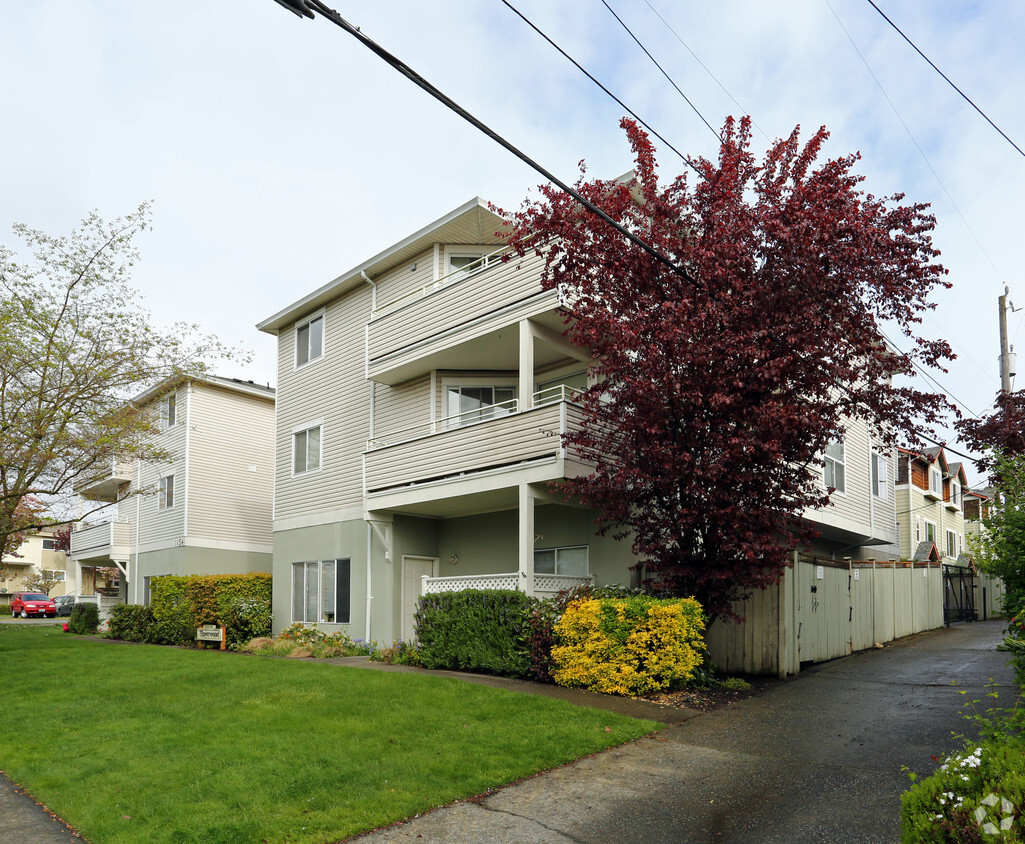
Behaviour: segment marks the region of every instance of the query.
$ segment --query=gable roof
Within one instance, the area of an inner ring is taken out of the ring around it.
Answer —
[[[365,261],[257,324],[259,330],[274,334],[303,316],[321,307],[365,283],[364,274],[372,278],[414,258],[436,242],[464,244],[500,244],[505,241],[497,232],[509,222],[491,210],[488,203],[478,196]]]
[[[275,398],[275,392],[274,388],[235,378],[228,378],[207,374],[202,375],[184,375],[166,379],[149,388],[132,399],[132,404],[140,406],[168,392],[173,388],[188,382],[204,383],[244,394],[267,399],[273,402]]]

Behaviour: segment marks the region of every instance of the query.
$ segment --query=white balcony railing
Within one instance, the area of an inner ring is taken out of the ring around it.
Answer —
[[[406,293],[402,296],[378,306],[371,312],[371,321],[378,318],[405,305],[429,295],[469,276],[474,275],[500,262],[502,256],[510,251],[508,247],[503,246],[498,249],[431,282]]]
[[[520,412],[520,399],[514,399],[491,405],[487,405],[437,420],[425,422],[392,432],[385,437],[375,437],[367,441],[367,451],[388,446],[403,443],[444,432],[459,429],[515,414]],[[580,395],[580,391],[566,385],[558,385],[532,394],[531,407],[524,410],[546,406],[566,401],[573,401]]]
[[[122,521],[113,521],[106,523],[84,527],[71,532],[71,557],[80,560],[108,557],[122,559],[128,554],[130,542],[131,528],[129,523]]]
[[[522,580],[518,572],[470,575],[443,577],[422,576],[421,595],[433,594],[449,591],[484,590],[503,589],[514,590],[519,588]],[[534,594],[538,597],[551,597],[562,591],[593,582],[594,576],[575,576],[534,573]]]

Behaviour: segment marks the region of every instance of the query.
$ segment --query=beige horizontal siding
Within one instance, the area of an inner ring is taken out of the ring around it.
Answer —
[[[392,387],[385,385],[375,385],[375,403],[374,436],[386,439],[393,433],[430,422],[431,394],[431,375],[427,374],[411,381]]]
[[[131,523],[133,542],[172,544],[185,537],[186,442],[190,417],[186,391],[178,389],[176,401],[176,425],[158,435],[158,445],[174,456],[170,463],[160,464],[140,462],[137,477],[141,477],[141,483],[133,481],[132,490],[143,490],[141,495],[128,501],[119,509],[119,513]],[[161,477],[174,474],[174,502],[171,508],[159,509],[158,483]],[[152,403],[155,412],[159,412],[159,400]]]
[[[523,315],[503,313],[492,321],[479,322],[496,312],[538,297],[542,292],[539,284],[541,261],[537,257],[531,257],[490,268],[438,289],[374,320],[369,326],[369,355],[371,375],[384,368],[454,343],[448,333],[473,323],[476,329],[471,336],[514,322],[526,315],[555,307],[559,301],[556,291],[549,291],[542,305],[527,309]],[[408,347],[422,343],[428,345],[409,350],[411,354],[390,358]]]
[[[367,490],[374,491],[548,456],[557,456],[560,449],[560,405],[556,404],[394,445],[379,448],[366,453]]]
[[[434,252],[433,248],[421,253],[411,260],[372,280],[377,287],[377,307],[382,308],[417,293],[435,282],[436,276],[434,268]]]
[[[365,378],[364,326],[370,314],[371,302],[370,286],[366,285],[351,292],[328,306],[325,312],[324,353],[322,358],[298,370],[294,368],[294,326],[279,334],[279,373],[275,451],[275,518],[285,518],[362,503],[362,480],[361,457],[369,431],[369,385]],[[323,420],[321,470],[292,478],[292,439],[294,427]]]
[[[272,400],[247,395],[205,384],[195,384],[190,395],[190,437],[188,505],[188,536],[193,540],[205,538],[252,543],[268,543],[272,541],[271,520],[274,461],[274,404]]]

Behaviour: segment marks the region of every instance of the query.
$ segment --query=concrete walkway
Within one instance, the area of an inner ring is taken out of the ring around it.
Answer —
[[[931,758],[960,746],[950,733],[968,727],[958,714],[964,701],[982,697],[992,677],[1000,686],[1000,702],[1009,706],[1017,692],[1004,654],[995,651],[1005,623],[999,621],[962,625],[921,634],[888,647],[817,666],[771,691],[670,727],[653,738],[643,739],[469,801],[460,802],[413,820],[356,839],[367,844],[390,842],[487,842],[491,844],[609,842],[749,842],[753,844],[828,842],[899,842],[899,799],[909,782],[900,765],[928,774],[936,767]]]
[[[958,714],[964,701],[983,697],[991,678],[999,684],[1000,704],[1010,705],[1017,691],[1004,655],[995,651],[1005,623],[993,621],[940,629],[873,651],[817,666],[766,693],[706,714],[499,678],[450,674],[468,681],[560,697],[582,705],[598,706],[670,724],[663,732],[487,794],[355,839],[366,844],[405,842],[516,844],[730,842],[757,844],[809,842],[899,842],[899,797],[909,784],[901,766],[926,774],[936,766],[931,758],[960,746],[950,733],[968,727]],[[0,775],[0,841],[60,844],[82,840]],[[341,659],[336,664],[362,666],[361,660]],[[373,663],[382,670],[410,670]]]

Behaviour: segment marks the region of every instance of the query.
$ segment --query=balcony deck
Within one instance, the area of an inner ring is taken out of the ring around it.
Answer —
[[[93,477],[83,482],[80,486],[76,485],[74,492],[89,500],[114,502],[118,500],[118,493],[122,485],[130,483],[134,475],[134,463],[130,461],[112,461],[105,469],[101,468]]]
[[[371,441],[364,455],[367,499],[434,486],[437,493],[424,493],[429,497],[443,498],[454,493],[440,488],[475,478],[481,492],[486,485],[493,489],[514,486],[509,474],[530,469],[534,474],[529,481],[552,480],[577,474],[586,469],[576,455],[563,447],[561,435],[581,425],[582,409],[560,392],[557,399],[519,412],[515,401],[483,409],[481,413],[492,411],[491,417],[475,423],[450,427],[452,419],[397,434],[393,442]]]
[[[396,384],[432,369],[461,368],[467,357],[458,346],[489,336],[488,353],[498,357],[491,361],[477,361],[485,368],[509,368],[508,363],[516,360],[516,332],[500,331],[522,319],[554,311],[561,305],[558,291],[543,291],[540,286],[540,259],[529,257],[506,263],[492,260],[473,271],[454,274],[401,299],[378,307],[367,327],[368,377],[381,383]],[[553,327],[561,329],[561,318],[552,318]],[[503,356],[507,359],[504,366],[496,359]]]
[[[73,531],[71,535],[71,558],[81,563],[98,560],[127,560],[130,552],[131,526],[126,522],[112,521],[112,522],[100,524]]]

